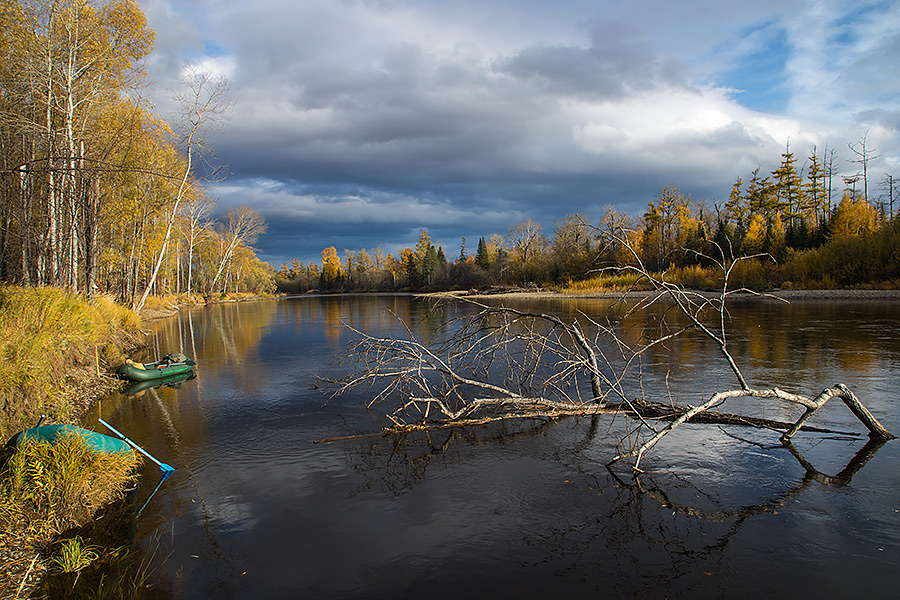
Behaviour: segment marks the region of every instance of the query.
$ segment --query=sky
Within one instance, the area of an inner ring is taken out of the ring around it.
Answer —
[[[568,214],[581,213],[596,223],[608,206],[638,217],[667,184],[710,206],[726,201],[736,177],[775,169],[788,143],[801,168],[813,148],[835,150],[836,167],[846,175],[861,170],[851,151],[865,136],[871,197],[879,193],[885,172],[900,177],[900,1],[544,0],[138,0],[158,38],[147,63],[149,97],[156,112],[173,121],[177,111],[172,99],[189,68],[227,78],[230,110],[206,140],[229,176],[211,185],[220,211],[248,205],[266,218],[269,231],[256,242],[257,255],[277,267],[294,259],[320,262],[322,248],[394,252],[414,245],[424,228],[450,259],[458,255],[463,236],[471,255],[480,237],[504,233],[527,217],[538,222],[549,237]]]

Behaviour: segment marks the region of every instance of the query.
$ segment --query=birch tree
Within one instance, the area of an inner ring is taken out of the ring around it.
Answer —
[[[192,292],[194,253],[208,227],[207,221],[215,207],[215,200],[206,194],[202,194],[188,203],[184,211],[183,236],[187,254],[186,262],[185,289],[188,293]]]
[[[203,149],[203,133],[209,122],[213,122],[224,114],[228,107],[226,100],[227,85],[226,78],[190,69],[184,82],[188,90],[175,96],[182,108],[182,128],[181,145],[186,157],[185,167],[180,179],[166,226],[164,237],[151,274],[141,297],[134,305],[135,310],[140,311],[155,283],[165,256],[167,248],[180,206],[190,185],[193,166],[198,154]]]
[[[225,244],[217,272],[210,285],[210,293],[214,290],[227,265],[229,265],[236,250],[239,246],[252,244],[267,228],[265,221],[260,214],[246,206],[229,210],[226,216],[222,234]]]

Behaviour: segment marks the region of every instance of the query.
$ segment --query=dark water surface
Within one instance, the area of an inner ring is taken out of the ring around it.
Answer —
[[[797,452],[821,474],[816,475],[778,443],[777,432],[687,424],[661,442],[641,464],[648,472],[636,481],[624,464],[611,474],[605,466],[628,431],[622,417],[573,418],[551,423],[512,423],[459,431],[315,444],[320,438],[377,431],[386,424],[378,407],[365,411],[366,390],[330,400],[315,379],[344,373],[332,360],[351,336],[343,323],[376,335],[401,335],[395,314],[419,333],[471,308],[432,311],[430,302],[403,296],[294,299],[203,307],[157,324],[151,356],[180,350],[198,360],[198,377],[175,388],[162,387],[103,399],[99,414],[178,471],[164,483],[137,520],[137,543],[153,552],[157,580],[178,598],[477,598],[486,597],[743,598],[895,596],[900,579],[900,439],[875,447],[865,437],[801,433],[794,438]],[[790,305],[755,301],[733,306],[730,347],[753,387],[775,387],[812,396],[834,383],[845,382],[891,432],[900,433],[900,307],[890,302],[795,302]],[[633,393],[696,405],[716,390],[736,387],[715,347],[693,334],[647,357],[643,386]],[[860,433],[864,430],[842,403],[835,399],[814,416],[810,425]],[[567,300],[519,305],[570,316],[580,310],[598,317],[609,311],[609,301]],[[746,399],[729,402],[725,411],[795,420],[798,409]],[[649,316],[622,332],[635,338],[652,332],[656,322]],[[147,467],[140,493],[149,495],[157,474]]]

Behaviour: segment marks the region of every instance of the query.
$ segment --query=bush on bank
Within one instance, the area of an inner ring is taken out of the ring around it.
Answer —
[[[121,497],[124,484],[136,478],[135,469],[141,460],[134,451],[110,454],[96,452],[86,446],[76,434],[58,439],[54,444],[26,440],[8,457],[0,474],[0,523],[6,531],[18,530],[23,532],[35,543],[47,543],[68,529],[83,524],[102,506]]]

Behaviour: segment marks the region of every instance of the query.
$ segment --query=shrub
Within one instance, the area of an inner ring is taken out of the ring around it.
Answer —
[[[48,541],[67,529],[80,524],[88,519],[103,505],[122,496],[124,484],[137,478],[134,470],[141,460],[133,451],[112,454],[98,453],[86,446],[78,435],[69,435],[57,439],[54,444],[32,441],[24,441],[8,459],[0,475],[0,522],[8,532],[24,525],[24,531],[38,541]]]

